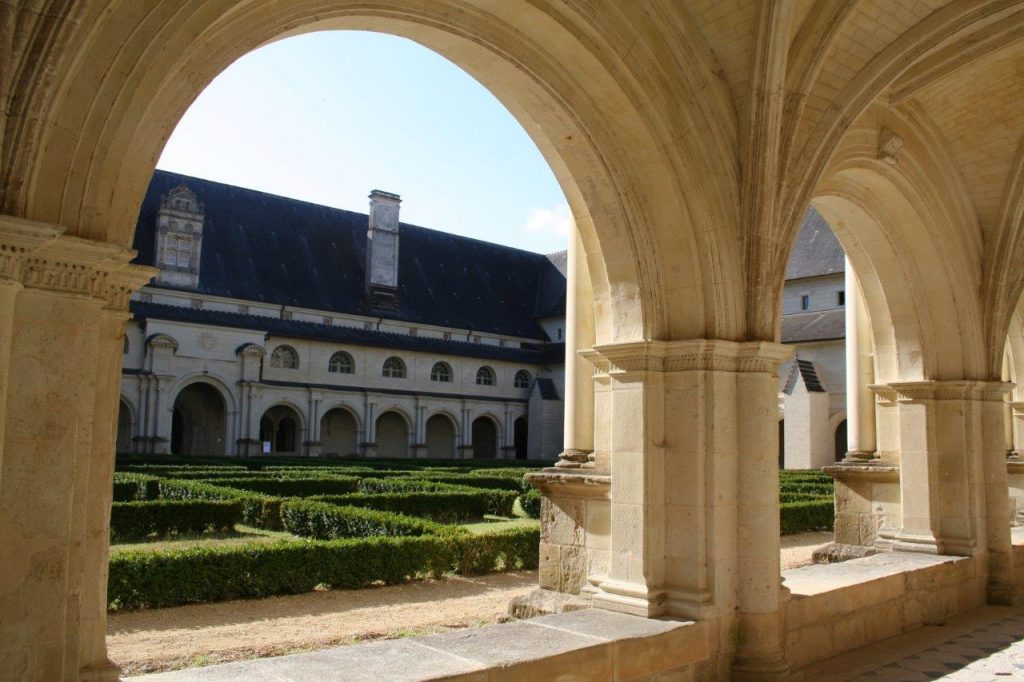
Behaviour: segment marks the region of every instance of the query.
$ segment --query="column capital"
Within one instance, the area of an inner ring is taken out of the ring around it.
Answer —
[[[879,403],[883,404],[906,403],[928,400],[961,400],[984,401],[1003,401],[1007,393],[1013,389],[1014,384],[1009,382],[970,380],[928,380],[911,382],[894,382],[886,384],[876,384],[868,387],[876,396]]]
[[[129,264],[137,252],[114,244],[63,235],[64,227],[22,219],[9,216],[0,216],[0,279],[15,280],[27,288],[43,290],[101,300],[106,310],[127,312],[130,295],[156,275],[156,268]]]
[[[632,372],[654,372],[661,373],[691,371],[716,371],[762,373],[774,372],[794,351],[790,346],[764,341],[740,342],[712,339],[694,339],[679,341],[664,341],[648,340],[595,346],[592,350],[579,351],[580,355],[594,366],[595,375],[605,375]]]

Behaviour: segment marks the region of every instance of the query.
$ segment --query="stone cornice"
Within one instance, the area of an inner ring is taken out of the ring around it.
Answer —
[[[17,281],[26,288],[38,289],[102,300],[106,309],[123,312],[127,311],[130,295],[155,275],[156,269],[129,264],[137,252],[116,245],[63,235],[64,228],[8,216],[0,216],[0,278]]]
[[[542,471],[525,474],[525,480],[550,496],[586,498],[610,499],[611,483],[611,477],[605,474],[585,473],[579,469],[569,471],[549,468]]]
[[[593,350],[580,351],[579,355],[594,366],[596,375],[630,372],[649,372],[716,371],[764,373],[773,371],[794,352],[791,347],[769,342],[736,342],[721,340],[696,339],[681,341],[656,341],[652,340],[595,346]]]
[[[830,475],[837,480],[850,480],[854,479],[878,481],[899,482],[899,468],[894,466],[888,466],[875,463],[876,464],[841,464],[823,467],[822,471]]]
[[[931,400],[964,400],[1003,401],[1006,394],[1013,388],[1014,384],[1000,381],[949,380],[943,381],[898,382],[886,384],[870,385],[869,389],[875,394],[879,403],[886,404],[904,403]]]

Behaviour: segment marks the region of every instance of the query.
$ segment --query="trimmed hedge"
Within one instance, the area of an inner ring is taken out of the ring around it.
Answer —
[[[834,502],[830,497],[811,500],[781,503],[780,508],[780,525],[782,534],[789,534],[808,531],[832,529],[834,521]]]
[[[479,490],[384,493],[373,494],[357,493],[334,496],[319,496],[306,499],[327,502],[333,504],[368,508],[428,518],[437,521],[451,523],[480,518],[487,514],[502,516],[511,516],[516,494],[513,490]]]
[[[398,537],[385,537],[205,547],[159,552],[114,552],[109,560],[108,601],[110,609],[134,609],[308,592],[321,585],[333,588],[362,588],[374,583],[396,584],[419,576],[440,575],[449,571],[475,572],[514,568],[531,569],[538,565],[539,530],[518,528],[487,535]]]
[[[147,474],[127,472],[115,472],[113,486],[113,502],[127,502],[139,500],[153,500],[159,496],[159,478]]]
[[[217,479],[217,485],[281,497],[306,497],[314,495],[339,494],[354,492],[358,489],[358,479],[354,477],[330,476],[322,477],[298,478],[277,478],[255,477],[224,479]]]
[[[535,489],[531,489],[519,496],[520,507],[527,516],[537,519],[540,518],[541,504],[541,495],[539,491]]]
[[[242,507],[239,501],[209,500],[154,500],[150,501],[116,502],[112,505],[110,526],[112,539],[143,538],[154,533],[162,536],[174,533],[199,533],[209,530],[220,531],[229,530],[242,521]]]
[[[414,492],[449,492],[461,490],[466,491],[475,489],[469,486],[459,486],[447,483],[417,478],[362,478],[358,484],[358,491],[364,493],[391,493]]]
[[[525,491],[530,487],[521,477],[484,475],[437,474],[426,473],[420,477],[425,480],[451,484],[452,485],[467,486],[479,488],[515,490],[520,493]]]
[[[447,535],[467,532],[455,526],[447,526],[426,520],[386,511],[349,506],[339,506],[325,502],[301,500],[285,501],[279,509],[284,528],[296,536],[321,540],[330,540],[348,537]]]
[[[167,499],[192,500],[200,499],[237,501],[241,504],[243,521],[248,525],[277,531],[282,528],[280,512],[280,506],[286,499],[197,481],[173,480],[161,480],[160,485],[160,497]]]

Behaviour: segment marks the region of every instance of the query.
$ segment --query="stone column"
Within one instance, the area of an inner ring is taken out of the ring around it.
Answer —
[[[105,648],[106,563],[124,317],[129,293],[152,276],[152,270],[127,266],[132,253],[113,245],[57,236],[58,228],[5,218],[0,219],[0,251],[5,259],[17,258],[17,278],[23,287],[13,296],[4,296],[1,302],[14,305],[0,310],[13,331],[0,364],[6,370],[2,472],[0,478],[0,575],[5,576],[0,589],[0,670],[13,679],[66,680],[116,680],[119,670],[107,660]],[[33,248],[11,249],[29,236],[37,241]]]
[[[874,383],[873,348],[868,317],[857,277],[848,258],[845,263],[845,312],[846,396],[848,447],[845,463],[864,464],[873,460],[876,447],[875,408],[875,397],[869,387]]]
[[[461,429],[462,441],[459,446],[459,450],[458,457],[464,459],[472,459],[473,455],[472,434],[472,409],[464,406],[461,409]]]
[[[676,342],[643,342],[598,346],[586,356],[595,366],[598,381],[607,383],[607,390],[596,403],[595,448],[610,450],[610,533],[607,572],[593,581],[593,606],[649,617],[666,615],[717,621],[723,648],[735,648],[737,674],[786,674],[782,630],[776,435],[777,367],[792,349],[773,343],[696,340]],[[584,536],[589,539],[591,530],[582,519]]]
[[[1011,387],[1009,383],[974,381],[922,381],[894,383],[874,388],[882,401],[889,403],[897,438],[896,444],[900,476],[901,526],[893,541],[893,550],[968,556],[978,556],[987,552],[994,564],[1007,563],[1009,555],[1009,527],[1005,453],[1003,442],[1003,396]],[[998,584],[1001,568],[996,567],[992,577]]]
[[[427,455],[425,428],[425,418],[426,406],[421,404],[421,398],[417,395],[414,411],[414,429],[411,448],[412,456],[416,458],[423,457]]]
[[[595,342],[595,330],[592,287],[579,232],[573,229],[569,241],[567,271],[566,333],[565,338],[564,448],[555,467],[566,469],[595,469],[594,438],[594,383],[592,366],[579,354],[579,350],[592,348]]]
[[[362,444],[363,448],[363,455],[367,457],[376,457],[376,404],[367,396],[364,408],[365,434],[365,440]]]

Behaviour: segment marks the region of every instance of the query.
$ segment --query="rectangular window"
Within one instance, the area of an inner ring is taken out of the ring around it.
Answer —
[[[443,340],[446,341],[451,341],[452,339],[452,333],[450,332],[443,332]]]
[[[809,309],[810,305],[810,296],[805,294],[801,296],[801,310],[805,311]]]
[[[845,306],[845,291],[840,289],[837,293],[837,305],[841,306]]]

